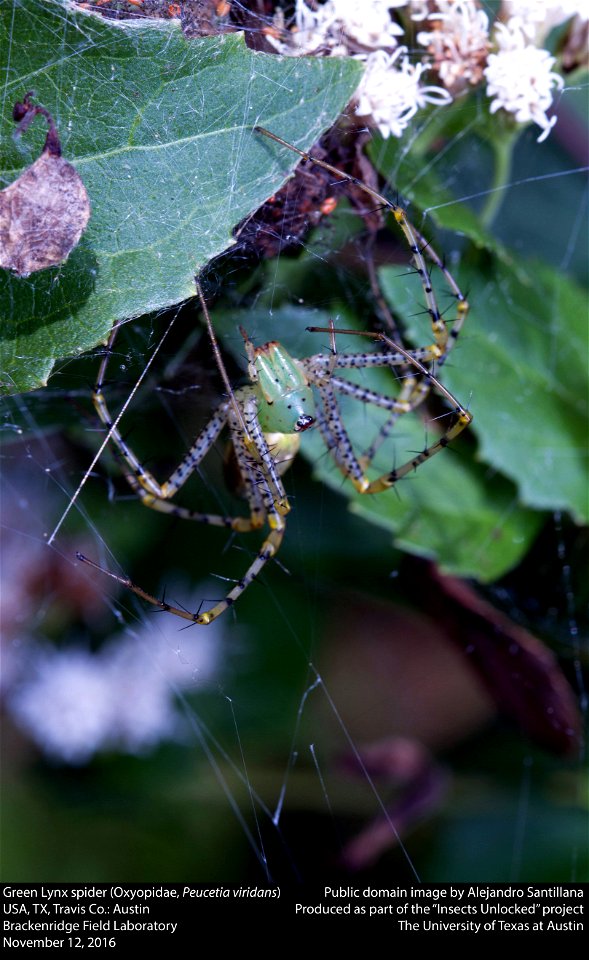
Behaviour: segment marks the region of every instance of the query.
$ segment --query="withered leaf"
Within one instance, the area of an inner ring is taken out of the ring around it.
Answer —
[[[0,266],[22,276],[63,263],[78,243],[90,217],[90,204],[84,184],[73,166],[61,157],[61,148],[56,128],[48,111],[32,102],[28,93],[22,103],[16,103],[14,110],[14,119],[19,121],[18,134],[24,131],[37,114],[43,115],[48,122],[49,130],[43,150],[39,158],[0,194]]]
[[[557,755],[577,755],[582,746],[582,724],[575,694],[551,650],[536,637],[478,595],[468,583],[457,578],[441,574],[433,564],[428,564],[428,612],[442,621],[449,637],[465,650],[473,667],[503,713],[511,717],[531,739]]]

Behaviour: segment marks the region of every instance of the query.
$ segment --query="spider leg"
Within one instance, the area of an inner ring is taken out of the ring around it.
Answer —
[[[235,603],[235,602],[253,581],[257,578],[267,562],[275,556],[280,548],[287,524],[277,513],[274,517],[279,518],[279,525],[270,530],[261,547],[245,574],[230,592],[220,601],[208,610],[186,619],[194,619],[197,623],[205,625],[210,623]],[[176,608],[170,611],[176,613]]]
[[[315,383],[321,398],[323,409],[318,417],[319,427],[339,469],[361,493],[378,493],[392,486],[414,469],[443,449],[471,423],[472,416],[440,382],[428,371],[414,351],[407,351],[382,334],[365,334],[384,342],[389,351],[381,354],[352,354],[341,358],[344,362],[340,364],[338,355],[337,366],[364,369],[371,366],[393,366],[410,363],[420,372],[421,378],[411,389],[406,398],[393,399],[345,379],[333,376],[327,384],[323,381],[323,370],[329,358],[319,355],[307,359],[305,369],[310,380]],[[381,435],[390,431],[392,419],[419,406],[433,384],[452,405],[455,419],[443,436],[400,467],[370,481],[364,471],[370,461],[369,455],[376,446],[372,446],[363,458],[357,457],[343,422],[336,397],[336,391],[358,400],[390,411],[392,415],[381,430]],[[327,333],[324,328],[313,328]],[[356,331],[334,331],[352,333]]]
[[[317,423],[326,444],[336,464],[343,475],[351,480],[358,491],[363,492],[369,483],[355,453],[350,439],[342,420],[334,390],[330,384],[317,386],[321,401],[321,405],[317,408]]]
[[[382,444],[391,434],[400,415],[412,411],[423,402],[430,389],[430,384],[428,380],[410,375],[404,375],[399,395],[394,399],[363,388],[347,380],[333,376],[326,382],[326,371],[329,365],[344,368],[390,367],[397,366],[403,371],[412,368],[404,354],[398,351],[389,351],[385,353],[364,353],[344,355],[337,354],[333,365],[333,357],[326,355],[317,355],[303,360],[302,364],[309,379],[318,389],[328,382],[335,390],[390,411],[391,415],[381,427],[373,441],[362,456],[356,459],[362,470],[366,470]],[[336,448],[337,444],[327,426],[325,419],[320,417],[319,425],[328,446],[332,449]],[[332,409],[338,407],[335,398],[331,397],[327,402]],[[338,410],[337,417],[339,423],[338,432],[341,428],[341,419]],[[349,453],[344,459],[348,462]]]
[[[351,183],[370,196],[389,211],[403,234],[411,252],[411,258],[415,271],[419,276],[432,329],[433,343],[426,348],[427,354],[423,359],[443,363],[455,343],[466,318],[469,307],[468,302],[442,260],[422,234],[412,224],[403,207],[390,201],[356,177],[338,169],[330,164],[309,155],[261,126],[255,125],[254,130],[296,153],[306,161],[329,171],[342,181]],[[438,307],[427,264],[426,256],[443,274],[453,296],[457,302],[457,316],[449,333]]]
[[[454,410],[455,420],[443,436],[401,466],[386,473],[371,482],[364,472],[368,457],[358,458],[355,453],[351,441],[343,423],[335,395],[333,391],[324,387],[319,390],[324,410],[318,414],[318,425],[337,466],[345,477],[351,480],[358,492],[365,494],[379,493],[394,485],[401,479],[447,446],[472,422],[472,416],[458,402]],[[363,402],[368,402],[365,391],[360,388],[361,393],[356,398]]]
[[[181,618],[200,625],[208,625],[232,605],[260,573],[264,566],[279,550],[285,532],[285,523],[280,517],[280,525],[270,531],[256,556],[243,577],[225,597],[208,610],[191,612],[173,605],[149,593],[129,579],[106,569],[78,552],[76,556],[79,560],[92,566],[121,584],[142,599],[163,611],[171,613]]]
[[[317,354],[299,361],[308,376],[316,384],[332,380],[334,369],[357,369],[406,367],[410,364],[417,366],[420,372],[424,374],[430,373],[423,365],[433,361],[428,347],[406,350],[399,347],[391,341],[386,341],[397,349],[381,352],[363,352],[343,354]],[[369,336],[375,339],[384,339],[383,334],[366,331],[336,329],[334,333]],[[310,332],[331,332],[330,328],[314,327],[307,327]],[[417,379],[414,375],[407,379],[413,380]]]
[[[361,466],[364,471],[368,468],[382,444],[390,437],[400,416],[413,411],[421,404],[430,391],[430,382],[424,379],[418,380],[411,375],[404,384],[398,397],[393,400],[388,397],[338,377],[333,377],[331,383],[334,389],[338,392],[352,397],[364,403],[371,404],[382,409],[390,410],[391,414],[380,428],[370,445],[358,459]]]
[[[391,311],[382,292],[378,277],[373,254],[374,238],[367,252],[366,265],[373,297],[384,328],[388,330],[388,335],[395,341],[401,340],[401,336],[396,320]],[[400,402],[410,402],[413,408],[421,403],[429,391],[429,386],[421,384],[419,377],[414,368],[409,364],[397,367],[394,371],[395,377],[401,386],[398,398]],[[394,412],[379,429],[372,442],[359,459],[364,469],[372,462],[381,446],[392,434],[400,415]]]
[[[275,465],[257,418],[250,418],[251,410],[244,404],[243,409],[248,435],[245,439],[239,425],[229,414],[229,421],[232,439],[244,481],[246,493],[253,519],[265,512],[270,531],[264,540],[256,556],[244,575],[225,597],[208,610],[191,614],[174,608],[143,593],[139,595],[164,609],[202,625],[209,624],[231,606],[258,576],[268,561],[274,557],[280,548],[286,528],[285,513],[290,509],[281,480],[276,472]],[[252,443],[257,455],[254,459],[250,451]]]
[[[274,457],[265,437],[258,419],[257,402],[254,395],[250,393],[244,401],[242,406],[247,435],[244,439],[247,455],[259,463],[269,490],[270,501],[266,503],[266,509],[274,509],[280,514],[284,515],[289,512],[290,508]],[[236,432],[233,427],[232,436]]]
[[[150,471],[143,466],[140,460],[126,442],[111,415],[103,391],[103,387],[106,371],[111,355],[118,328],[114,328],[109,338],[93,393],[93,401],[97,414],[107,430],[120,456],[126,465],[125,476],[132,489],[143,499],[143,492],[157,499],[166,500],[172,497],[185,482],[210,450],[227,422],[228,400],[219,406],[182,461],[165,482],[160,484]]]
[[[254,509],[250,517],[228,516],[196,511],[169,502],[197,468],[211,449],[230,418],[234,426],[234,435],[244,434],[243,428],[237,429],[243,422],[243,412],[240,421],[232,403],[228,401],[222,403],[196,439],[183,459],[167,480],[161,483],[143,465],[140,460],[126,442],[111,417],[103,391],[104,377],[116,335],[116,329],[109,339],[105,356],[101,364],[93,396],[94,404],[100,419],[109,432],[116,452],[123,463],[123,472],[126,480],[143,505],[160,512],[180,518],[227,528],[242,532],[258,529],[264,524],[265,509]],[[246,388],[235,392],[236,407],[241,412],[241,403],[247,404],[249,392]]]
[[[228,419],[232,438],[244,482],[244,487],[250,510],[250,517],[217,518],[204,514],[193,514],[191,518],[200,518],[209,523],[219,518],[236,530],[245,532],[259,528],[266,518],[270,529],[257,554],[244,575],[225,597],[208,610],[191,612],[175,606],[149,593],[129,579],[106,569],[81,554],[77,554],[79,560],[89,564],[123,585],[148,603],[191,622],[201,625],[208,625],[230,607],[256,578],[270,559],[275,556],[281,545],[286,526],[283,514],[289,506],[280,478],[270,477],[266,468],[265,459],[268,448],[262,433],[260,449],[257,449],[257,429],[249,437],[256,447],[257,457],[251,455],[239,420],[231,408]],[[171,512],[176,508],[163,500],[155,500],[148,505]],[[278,495],[276,499],[272,489],[276,483]]]

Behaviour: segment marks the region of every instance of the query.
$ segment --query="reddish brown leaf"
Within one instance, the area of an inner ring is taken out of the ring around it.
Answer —
[[[428,614],[443,609],[444,624],[449,636],[462,647],[501,711],[512,717],[529,736],[546,749],[558,754],[575,754],[579,749],[581,734],[580,718],[574,694],[552,651],[533,635],[483,599],[465,582],[453,577],[441,575],[434,565],[429,565]]]

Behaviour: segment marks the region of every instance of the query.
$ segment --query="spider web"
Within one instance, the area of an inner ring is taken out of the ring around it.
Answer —
[[[467,443],[427,482],[428,464],[384,505],[354,503],[318,443],[312,443],[286,481],[293,509],[281,554],[231,611],[203,631],[160,614],[75,562],[77,549],[172,601],[196,608],[202,599],[218,599],[249,564],[258,542],[152,514],[131,497],[109,455],[93,460],[104,437],[90,404],[98,362],[96,354],[60,363],[46,390],[5,400],[3,492],[3,690],[12,725],[7,733],[3,815],[6,873],[13,880],[66,879],[289,882],[349,877],[357,869],[366,882],[582,880],[587,858],[580,798],[584,759],[556,759],[498,714],[496,704],[467,659],[458,615],[439,612],[442,588],[424,559],[408,559],[399,546],[485,581],[484,597],[517,625],[557,651],[583,714],[586,709],[579,616],[586,596],[586,540],[571,518],[573,493],[525,487],[491,438],[503,430],[515,461],[513,430],[566,480],[571,450],[562,425],[562,452],[554,442],[558,422],[573,406],[564,373],[573,371],[562,310],[564,291],[555,287],[538,324],[538,340],[550,338],[551,371],[562,406],[538,415],[529,398],[528,362],[542,383],[546,365],[533,339],[505,347],[515,376],[505,382],[483,329],[488,303],[521,318],[521,301],[506,272],[477,280],[470,263],[460,263],[465,244],[444,217],[447,195],[479,212],[489,196],[505,195],[494,225],[494,242],[506,242],[526,283],[534,257],[584,284],[583,226],[586,214],[584,132],[576,111],[587,84],[564,89],[557,127],[539,147],[531,130],[520,135],[506,184],[492,184],[488,146],[464,126],[450,134],[442,151],[415,166],[414,151],[431,120],[418,120],[397,152],[374,158],[393,186],[427,213],[415,224],[444,251],[472,300],[474,317],[443,378],[482,422],[477,451]],[[333,317],[346,328],[359,326],[358,295],[370,302],[366,277],[373,248],[362,223],[344,199],[335,214],[299,243],[300,253],[255,266],[244,253],[208,269],[208,292],[222,300],[214,313],[232,379],[239,378],[239,321],[258,342],[279,337],[300,356],[319,351],[303,327]],[[178,460],[223,393],[192,302],[149,312],[122,331],[109,372],[109,403],[118,411],[142,379],[124,422],[125,436],[161,478]],[[223,477],[223,450],[219,447],[190,481],[184,501],[217,513],[236,509]],[[386,249],[397,269],[380,280],[393,288],[412,343],[429,343],[427,323],[415,317],[419,288],[397,278],[407,272],[407,254],[402,247]],[[400,423],[393,459],[424,443],[444,410],[434,406],[428,422]],[[524,669],[541,655],[521,638]],[[361,408],[355,432],[373,428],[372,413]],[[501,405],[488,387],[498,378],[504,394]],[[555,701],[539,698],[538,713],[552,711]],[[446,546],[475,540],[470,554]],[[140,211],[139,230],[153,227]],[[550,665],[555,689],[562,676]],[[345,339],[340,350],[360,349]]]

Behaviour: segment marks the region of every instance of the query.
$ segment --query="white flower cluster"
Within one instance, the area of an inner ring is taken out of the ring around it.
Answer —
[[[438,86],[425,86],[421,84],[421,76],[428,68],[422,63],[412,64],[409,60],[406,47],[400,45],[391,55],[384,50],[378,50],[367,60],[365,73],[355,96],[357,115],[371,118],[384,137],[392,136],[401,137],[409,122],[419,109],[430,103],[443,105],[450,102],[452,98],[449,92]]]
[[[547,51],[528,42],[516,18],[506,24],[498,23],[495,30],[498,53],[489,55],[487,67],[484,72],[487,83],[487,95],[493,98],[490,108],[492,114],[500,108],[514,114],[516,121],[523,123],[532,121],[543,129],[537,141],[542,143],[558,119],[554,115],[549,119],[546,112],[552,105],[552,89],[562,90],[563,81],[559,74],[552,71],[555,60]]]
[[[492,114],[501,109],[512,114],[520,123],[535,122],[541,129],[539,142],[546,138],[557,118],[547,116],[555,93],[563,88],[562,77],[553,70],[556,60],[541,45],[550,30],[574,17],[587,19],[589,11],[580,14],[578,0],[503,0],[500,18],[490,32],[489,18],[477,0],[366,0],[361,4],[356,0],[296,0],[294,24],[291,31],[268,30],[268,39],[279,52],[285,55],[352,56],[365,62],[365,74],[355,97],[356,113],[376,126],[384,137],[400,137],[417,111],[428,104],[445,105],[462,93],[486,80]],[[417,42],[427,50],[421,61],[409,56],[408,46],[399,43],[405,30],[395,18],[395,10],[400,10],[408,25],[411,20],[424,26],[417,34]],[[434,70],[443,85],[426,85],[422,79],[427,70]]]
[[[213,680],[217,672],[221,649],[218,636],[199,634],[195,653],[190,649],[189,641],[183,638],[182,649],[176,649],[178,633],[160,633],[150,625],[133,637],[113,640],[96,654],[83,647],[62,649],[38,645],[26,647],[26,664],[22,659],[6,698],[9,712],[17,723],[50,758],[74,765],[85,764],[98,751],[112,750],[134,754],[143,754],[165,739],[180,739],[183,735],[183,723],[174,701],[174,690],[196,688]]]
[[[538,46],[542,44],[551,30],[563,24],[576,16],[585,21],[589,15],[589,8],[579,0],[503,0],[501,8],[502,19],[512,28],[519,27],[525,35],[527,40]],[[581,10],[581,6],[585,6],[585,11]]]
[[[340,56],[347,55],[352,51],[357,52],[397,46],[397,37],[403,35],[403,28],[391,19],[389,9],[405,5],[405,0],[370,0],[362,5],[355,0],[328,0],[322,5],[317,4],[312,7],[301,0],[297,0],[295,11],[295,29],[292,35],[295,51],[298,47],[298,55],[318,53]]]
[[[356,95],[356,112],[360,116],[369,118],[385,137],[392,136],[400,137],[417,111],[428,103],[442,104],[451,103],[452,96],[441,86],[424,86],[421,81],[422,74],[428,70],[428,64],[421,62],[414,64],[409,59],[407,46],[398,46],[398,38],[404,35],[403,27],[392,18],[390,10],[407,6],[407,0],[366,0],[361,4],[356,0],[327,0],[322,4],[296,0],[295,13],[295,25],[292,32],[277,38],[268,37],[270,41],[280,53],[293,56],[312,55],[340,56],[349,55],[366,62],[366,70]]]
[[[426,48],[433,60],[433,64],[446,89],[450,91],[454,96],[479,83],[490,47],[488,17],[473,0],[438,0],[435,12],[427,16],[434,29],[418,32],[417,37],[418,43]]]

